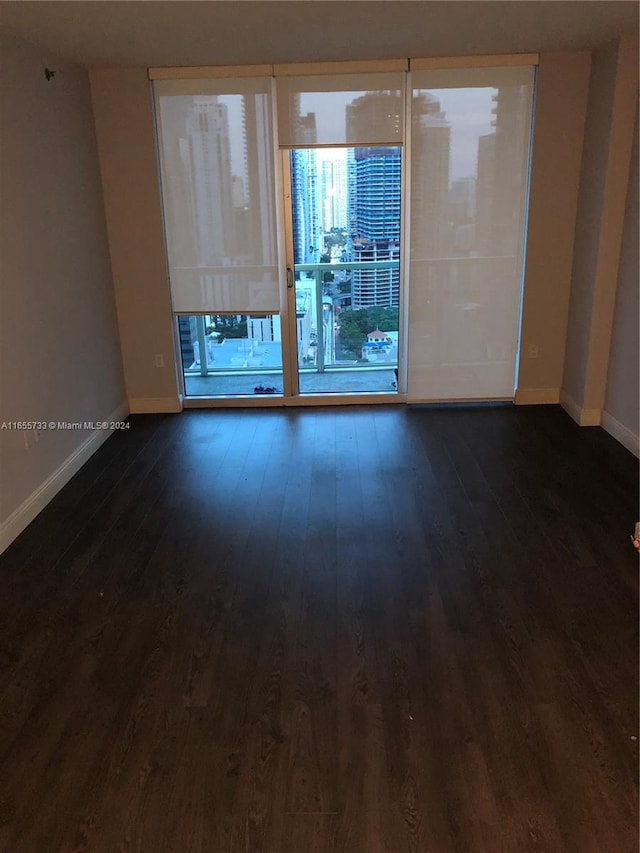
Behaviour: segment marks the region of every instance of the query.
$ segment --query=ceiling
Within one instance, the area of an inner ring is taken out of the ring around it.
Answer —
[[[0,28],[84,66],[157,66],[243,64],[526,52],[592,47],[638,27],[638,2],[585,2],[581,0],[534,2],[523,0],[427,1],[323,0],[264,0],[220,0],[197,2],[188,0],[109,2],[35,2],[17,0],[0,3]]]

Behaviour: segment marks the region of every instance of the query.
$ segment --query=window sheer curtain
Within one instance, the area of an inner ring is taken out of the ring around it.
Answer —
[[[408,371],[408,400],[511,399],[514,391],[519,329],[534,67],[526,66],[413,71],[412,76],[411,123],[411,170]]]
[[[162,193],[169,272],[173,309],[177,313],[277,313],[280,309],[274,167],[271,77],[262,78],[158,80],[154,83]]]
[[[353,146],[398,145],[402,143],[404,132],[404,85],[405,75],[402,71],[381,73],[314,75],[280,77],[276,79],[278,114],[278,132],[280,148],[299,148],[311,146]]]

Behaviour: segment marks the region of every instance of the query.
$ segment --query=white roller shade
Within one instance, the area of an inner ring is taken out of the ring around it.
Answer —
[[[413,72],[412,81],[411,202],[408,397],[412,400],[512,398],[514,390],[520,315],[524,227],[528,182],[529,145],[534,74],[533,67],[451,69]]]
[[[277,90],[279,143],[283,147],[303,147],[313,145],[359,146],[380,144],[397,145],[402,143],[404,119],[404,74],[399,72],[357,74],[297,76],[277,77]]]
[[[235,79],[163,80],[154,83],[158,129],[164,215],[173,310],[179,313],[255,313],[279,311],[271,84],[271,78],[239,78]]]

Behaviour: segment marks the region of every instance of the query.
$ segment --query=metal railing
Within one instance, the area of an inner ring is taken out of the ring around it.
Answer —
[[[317,321],[316,328],[317,335],[316,358],[315,366],[311,368],[317,372],[324,372],[327,360],[333,363],[333,359],[327,359],[327,349],[328,333],[331,333],[323,319],[324,311],[324,275],[329,272],[333,273],[337,271],[368,271],[399,270],[400,260],[387,260],[383,261],[369,261],[347,262],[338,261],[334,263],[295,264],[295,273],[310,272],[314,274],[315,305]],[[390,363],[389,367],[394,367]]]

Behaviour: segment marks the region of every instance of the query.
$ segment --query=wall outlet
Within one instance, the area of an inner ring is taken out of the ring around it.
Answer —
[[[158,368],[163,368],[164,366],[164,356],[161,354],[156,354],[155,357],[155,366]]]
[[[533,359],[538,358],[539,353],[539,349],[537,344],[529,344],[528,349],[528,358]]]

